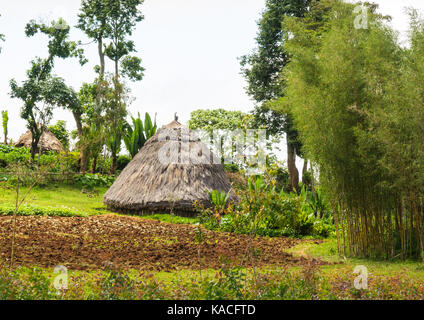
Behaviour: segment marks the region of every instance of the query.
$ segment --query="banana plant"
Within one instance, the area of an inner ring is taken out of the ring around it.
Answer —
[[[210,202],[212,203],[221,215],[224,211],[228,201],[229,200],[230,192],[226,193],[225,191],[211,190],[213,191],[208,191],[209,197]]]
[[[148,113],[145,114],[144,125],[139,112],[138,114],[138,118],[131,117],[133,125],[132,128],[128,123],[125,127],[124,140],[125,145],[130,154],[132,158],[134,158],[147,141],[156,133],[157,127],[156,121],[156,117],[153,124],[151,118]]]

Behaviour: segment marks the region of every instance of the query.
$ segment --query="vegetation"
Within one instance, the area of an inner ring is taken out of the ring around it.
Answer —
[[[25,27],[26,37],[42,35],[47,41],[45,58],[34,57],[23,81],[10,80],[10,96],[21,101],[21,115],[32,135],[31,149],[14,147],[10,140],[8,111],[2,111],[4,144],[0,144],[0,243],[2,249],[0,263],[0,299],[387,299],[424,299],[422,264],[424,260],[424,114],[424,21],[417,10],[410,9],[409,45],[402,46],[395,31],[386,23],[391,19],[377,13],[378,5],[368,3],[367,27],[358,28],[356,4],[340,0],[267,0],[259,21],[255,50],[240,59],[242,72],[247,82],[246,91],[256,103],[255,109],[248,113],[223,109],[193,111],[188,126],[206,132],[205,142],[224,144],[227,134],[221,132],[266,128],[268,148],[285,133],[287,146],[287,166],[271,154],[267,154],[265,172],[247,177],[246,153],[241,155],[241,162],[228,164],[224,150],[219,155],[231,184],[230,191],[208,190],[209,201],[195,203],[197,217],[177,217],[172,212],[185,213],[182,208],[174,207],[177,199],[170,194],[171,214],[135,212],[141,216],[112,212],[103,203],[103,196],[119,174],[157,132],[157,121],[148,113],[129,118],[129,107],[133,100],[127,81],[142,81],[145,72],[132,39],[134,30],[144,17],[140,10],[143,0],[82,0],[76,27],[84,33],[97,47],[99,61],[94,79],[75,90],[54,73],[58,59],[78,58],[80,65],[87,63],[81,42],[70,40],[71,29],[62,18],[43,24],[32,19]],[[53,290],[53,272],[45,267],[57,262],[58,256],[76,269],[70,271],[71,286],[63,290]],[[64,144],[64,152],[42,152],[39,142],[45,129],[50,131]],[[363,264],[370,270],[367,289],[355,289],[352,284],[354,268]],[[69,133],[64,120],[51,123],[58,107],[72,114],[77,130]],[[184,170],[175,170],[166,183],[173,186],[173,179],[196,185]],[[297,155],[305,159],[302,182],[295,162]],[[230,150],[232,159],[239,143],[232,138]],[[211,179],[212,170],[203,170],[203,177]],[[45,255],[46,247],[57,253]],[[176,140],[175,146],[182,148],[181,141]],[[150,181],[143,187],[151,188]]]
[[[285,193],[284,189],[278,192],[274,180],[268,182],[261,176],[249,178],[247,189],[238,191],[240,200],[238,204],[228,204],[228,197],[225,193],[214,190],[210,192],[211,201],[214,206],[208,209],[203,208],[201,204],[197,204],[200,211],[200,220],[208,229],[273,237],[284,236],[300,237],[305,236],[328,237],[334,234],[334,228],[331,211],[325,203],[316,201],[323,198],[322,192],[318,190],[314,195],[304,189],[301,195]],[[316,214],[318,210],[322,213],[320,217]]]
[[[255,126],[265,127],[269,135],[277,135],[286,134],[287,152],[287,163],[289,174],[291,190],[299,191],[299,174],[296,164],[296,155],[304,157],[302,150],[302,146],[293,122],[293,117],[289,110],[274,110],[268,102],[285,96],[286,81],[283,75],[291,57],[286,48],[286,39],[289,31],[284,27],[283,22],[287,17],[297,17],[302,18],[307,13],[312,1],[308,0],[267,0],[261,18],[258,22],[259,30],[256,39],[257,47],[248,55],[243,56],[240,60],[243,74],[248,83],[247,92],[258,104],[253,112]]]
[[[329,192],[339,233],[340,253],[359,256],[392,258],[400,255],[402,258],[423,256],[421,195],[420,143],[422,134],[419,127],[421,102],[419,79],[421,67],[422,22],[412,14],[411,35],[411,49],[404,49],[399,46],[395,33],[385,23],[385,18],[375,13],[376,6],[370,8],[368,29],[356,29],[353,23],[355,16],[352,5],[337,1],[323,1],[305,20],[291,19],[286,23],[294,36],[290,41],[290,52],[293,57],[288,78],[287,99],[280,99],[281,106],[291,105],[307,154],[319,166],[321,182]],[[311,24],[320,28],[311,30]]]
[[[153,123],[149,114],[145,113],[144,125],[139,113],[137,118],[131,117],[133,125],[132,128],[128,123],[125,127],[124,137],[123,137],[126,147],[130,154],[133,159],[148,140],[153,137],[156,132],[157,128],[156,119]]]
[[[2,111],[2,125],[4,137],[4,144],[7,145],[8,141],[7,137],[8,133],[8,119],[9,121],[8,115],[8,111]]]
[[[200,129],[212,134],[214,130],[229,130],[233,131],[239,129],[247,127],[249,125],[251,118],[250,116],[239,111],[229,111],[224,109],[204,110],[200,109],[192,112],[188,125],[191,130],[195,130]]]
[[[45,127],[52,117],[53,107],[58,106],[63,107],[74,108],[78,103],[75,92],[65,84],[63,79],[52,75],[55,58],[79,57],[81,65],[86,62],[82,54],[82,50],[77,48],[77,43],[68,40],[70,28],[61,18],[57,22],[52,21],[50,25],[43,24],[39,24],[33,21],[27,24],[25,31],[27,37],[31,37],[40,32],[48,37],[49,41],[48,46],[48,57],[43,59],[37,58],[31,62],[31,67],[27,72],[27,80],[20,87],[14,79],[10,80],[11,96],[23,100],[23,106],[21,112],[21,117],[27,121],[27,125],[32,134],[31,153],[31,158],[33,161],[38,148],[38,144]],[[57,28],[57,23],[65,27]],[[43,107],[38,105],[42,103]]]
[[[62,144],[65,150],[69,151],[70,145],[70,137],[69,133],[66,128],[66,122],[62,120],[59,120],[55,125],[51,125],[47,128],[51,131]]]
[[[424,298],[422,283],[423,279],[422,272],[416,271],[416,265],[397,263],[388,268],[376,263],[372,266],[368,289],[357,290],[351,287],[354,264],[327,267],[327,266],[308,265],[301,268],[286,268],[263,270],[255,275],[247,269],[224,263],[219,271],[206,271],[201,275],[194,271],[180,271],[179,276],[167,273],[158,273],[138,272],[134,270],[117,270],[109,267],[103,271],[83,272],[70,272],[68,289],[60,291],[54,290],[52,285],[55,274],[49,270],[20,268],[14,271],[10,271],[3,267],[0,274],[0,298],[21,300],[50,299],[78,300],[83,299],[108,299],[167,300],[171,299],[182,300],[201,300],[205,299],[220,300],[226,299],[235,300],[291,300],[295,299],[328,300],[419,300]],[[324,249],[325,253],[331,256],[327,249],[321,245],[311,245],[308,249],[312,252]],[[16,286],[8,286],[13,282]]]

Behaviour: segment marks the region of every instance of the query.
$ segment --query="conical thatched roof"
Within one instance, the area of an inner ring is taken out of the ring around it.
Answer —
[[[43,152],[49,151],[60,152],[64,150],[62,143],[60,142],[54,134],[47,129],[45,129],[40,139],[36,152],[38,152],[41,146]],[[15,144],[16,147],[24,147],[31,148],[32,137],[32,133],[28,130],[25,134],[23,134]]]
[[[175,120],[166,126],[162,127],[146,144],[122,172],[104,196],[103,201],[110,209],[120,212],[142,213],[159,212],[173,212],[185,215],[189,215],[194,212],[193,201],[200,201],[206,206],[210,206],[208,190],[221,190],[227,192],[231,190],[231,185],[219,160],[210,152],[208,148],[198,137],[193,135],[190,131]],[[232,200],[236,199],[232,191]],[[172,157],[173,161],[163,161],[168,160]],[[191,156],[187,153],[190,149]]]

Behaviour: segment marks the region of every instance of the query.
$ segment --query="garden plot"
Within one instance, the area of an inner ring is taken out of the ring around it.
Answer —
[[[17,217],[17,227],[15,260],[17,266],[36,266],[50,268],[61,264],[72,270],[93,270],[102,269],[111,262],[116,268],[158,271],[170,271],[178,269],[219,269],[225,261],[246,266],[287,265],[297,265],[311,262],[307,258],[294,256],[285,251],[302,241],[288,238],[270,238],[258,237],[250,239],[249,236],[209,231],[194,225],[178,225],[131,217],[111,215],[100,215],[88,217],[47,217],[21,216]],[[0,217],[0,236],[1,260],[6,263],[11,256],[12,226],[13,217]],[[319,260],[311,260],[316,264],[325,264]]]

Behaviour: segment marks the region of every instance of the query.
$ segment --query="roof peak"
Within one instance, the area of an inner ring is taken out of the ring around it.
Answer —
[[[179,128],[183,127],[181,126],[183,125],[176,120],[173,120],[172,122],[165,126],[164,127],[168,129]]]

